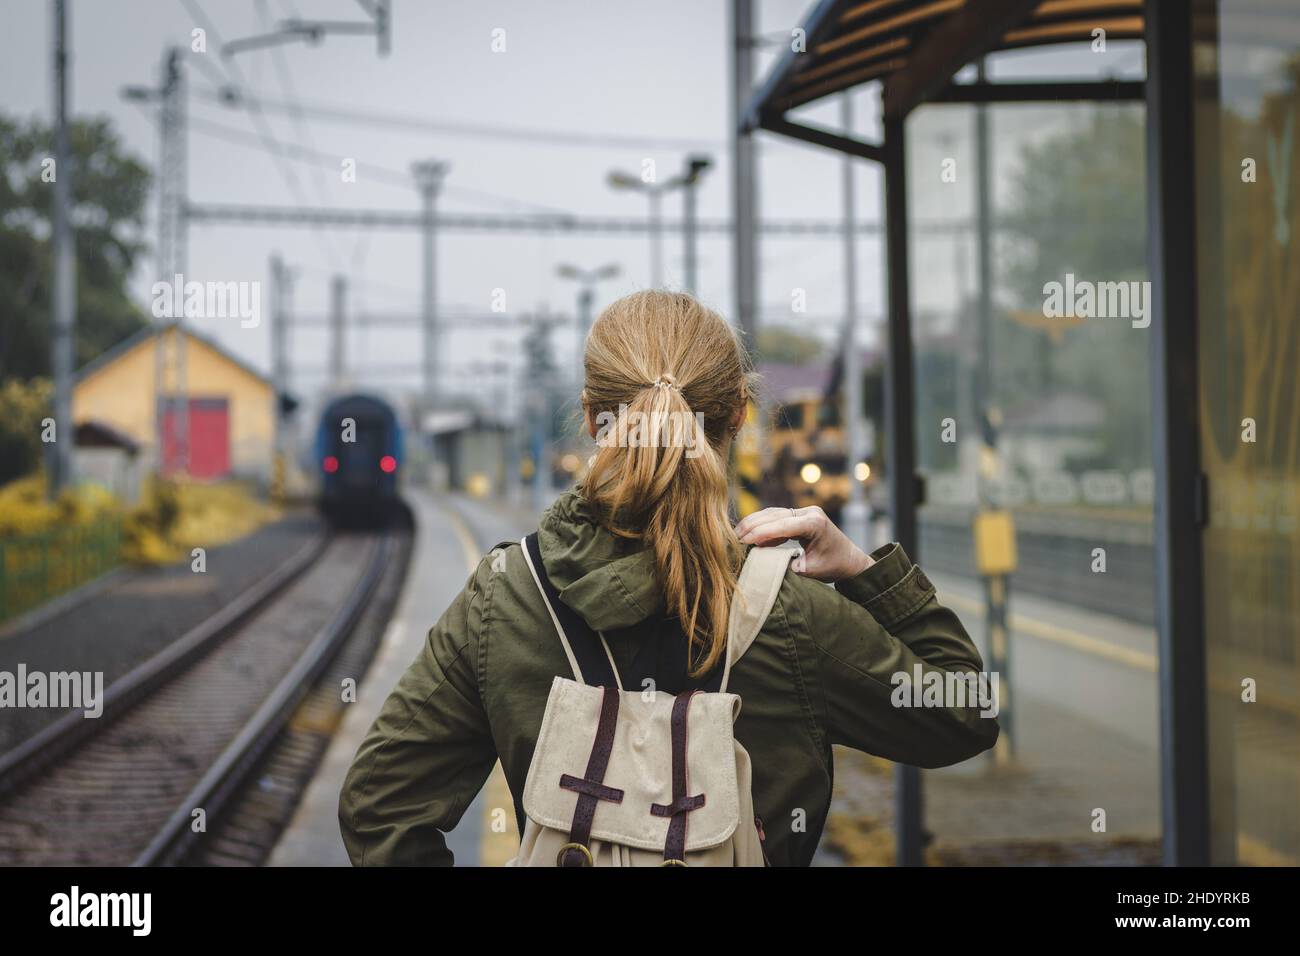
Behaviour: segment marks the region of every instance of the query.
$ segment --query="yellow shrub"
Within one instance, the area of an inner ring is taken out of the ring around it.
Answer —
[[[36,534],[91,522],[121,512],[118,503],[111,495],[102,489],[86,486],[66,490],[54,501],[47,500],[45,476],[39,472],[0,486],[0,537]]]
[[[122,559],[130,563],[157,565],[185,559],[193,547],[211,548],[245,536],[278,515],[275,509],[258,501],[246,486],[236,483],[201,484],[154,477],[147,482],[139,505],[128,511],[107,491],[95,486],[83,486],[63,492],[54,502],[47,501],[45,477],[38,472],[0,487],[0,538],[10,538],[76,529],[110,517],[122,519]]]
[[[147,486],[140,507],[129,514],[124,526],[124,557],[133,563],[160,564],[185,559],[194,547],[211,548],[245,536],[276,516],[276,510],[258,501],[246,486],[236,483],[202,484],[155,478]]]

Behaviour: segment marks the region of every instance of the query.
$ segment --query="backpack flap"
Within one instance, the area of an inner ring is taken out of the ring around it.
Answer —
[[[676,698],[665,693],[647,694],[583,685],[567,678],[554,679],[522,798],[525,812],[535,824],[567,833],[573,829],[580,798],[586,796],[591,838],[662,853],[672,817],[673,779],[672,717]],[[726,693],[694,693],[685,707],[686,743],[685,791],[693,806],[686,815],[685,851],[690,852],[720,845],[736,832],[740,809],[733,724],[741,706],[739,697]],[[586,780],[586,772],[593,764],[593,749],[607,753],[607,765],[598,780]],[[612,738],[600,743],[602,713],[614,710]],[[616,701],[605,702],[605,694],[616,695]]]

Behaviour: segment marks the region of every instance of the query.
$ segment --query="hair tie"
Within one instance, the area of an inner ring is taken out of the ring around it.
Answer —
[[[650,387],[661,388],[665,388],[669,387],[676,388],[680,391],[680,386],[678,386],[675,378],[671,374],[665,373],[659,376],[658,380],[650,383]]]

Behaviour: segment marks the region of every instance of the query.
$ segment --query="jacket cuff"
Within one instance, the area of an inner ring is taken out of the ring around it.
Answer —
[[[904,621],[918,610],[934,596],[935,588],[923,571],[913,564],[899,544],[889,543],[873,551],[870,556],[874,563],[860,574],[836,583],[835,588],[843,595],[868,610],[884,628],[889,629]]]

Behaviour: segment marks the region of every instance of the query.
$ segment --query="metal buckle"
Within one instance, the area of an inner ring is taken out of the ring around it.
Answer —
[[[687,867],[688,865],[684,859],[665,859],[660,865],[664,867],[673,866]]]
[[[567,852],[572,849],[578,850],[583,854],[585,861],[582,865],[586,867],[594,867],[594,861],[591,852],[585,845],[575,842],[571,842],[562,846],[557,853],[556,862],[557,867],[564,866],[563,860]]]

